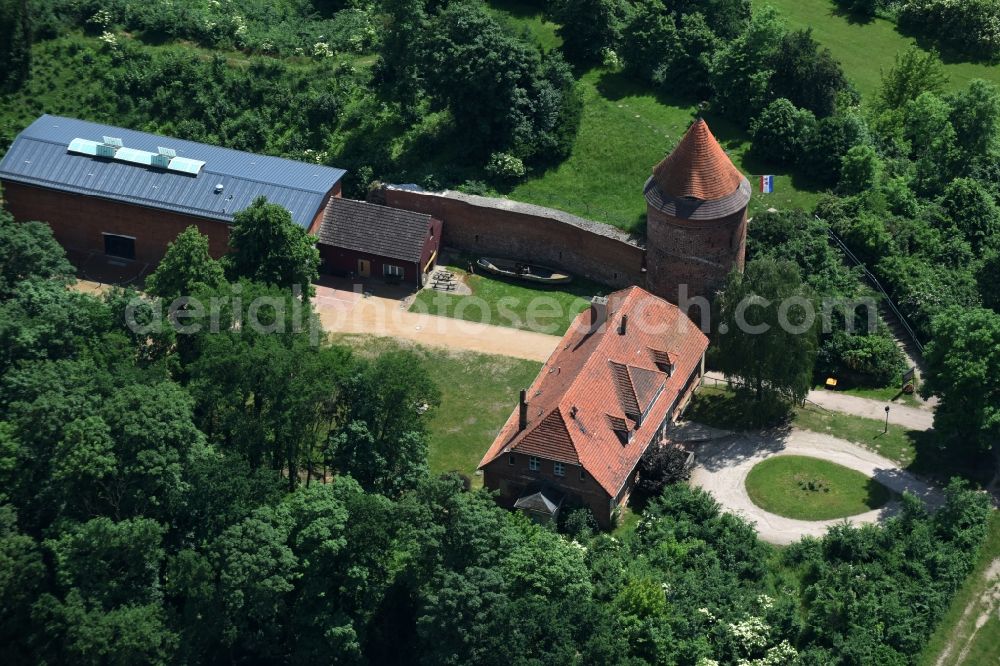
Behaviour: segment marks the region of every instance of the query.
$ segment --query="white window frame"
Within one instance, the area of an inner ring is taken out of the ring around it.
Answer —
[[[529,456],[528,466],[530,471],[540,471],[540,459],[536,456]]]
[[[561,477],[565,477],[565,465],[560,462],[553,462],[553,472],[555,476]]]
[[[383,277],[392,277],[403,278],[405,272],[403,267],[390,264],[383,264]]]

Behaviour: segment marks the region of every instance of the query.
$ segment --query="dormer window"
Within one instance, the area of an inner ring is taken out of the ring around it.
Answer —
[[[633,431],[629,426],[629,422],[625,419],[616,416],[608,415],[608,421],[611,428],[621,444],[625,447],[631,440],[633,435]]]
[[[659,371],[665,373],[668,377],[672,376],[676,366],[675,361],[670,353],[662,350],[650,349],[653,362]]]

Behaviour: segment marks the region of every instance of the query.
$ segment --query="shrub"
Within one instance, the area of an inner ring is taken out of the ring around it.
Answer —
[[[859,145],[851,148],[841,160],[841,168],[840,189],[847,194],[857,194],[872,190],[878,185],[883,168],[882,162],[874,148],[868,145]]]
[[[848,375],[855,381],[862,384],[876,386],[887,386],[899,381],[902,374],[906,370],[905,356],[894,340],[888,334],[852,335],[838,330],[823,345],[818,356],[818,368],[822,374]]]
[[[565,507],[559,512],[557,529],[561,533],[577,541],[583,542],[589,540],[599,529],[597,522],[590,509],[584,506],[577,506],[573,507]]]
[[[806,142],[816,125],[816,119],[810,111],[796,108],[788,99],[779,98],[766,107],[751,124],[751,151],[754,157],[764,160],[779,166],[792,165],[800,155]]]
[[[486,172],[491,179],[499,183],[508,184],[524,177],[526,173],[526,169],[522,160],[517,157],[507,153],[493,153],[485,168]]]
[[[957,53],[980,59],[995,60],[1000,56],[1000,0],[906,0],[899,11],[899,25],[941,42]]]
[[[853,146],[868,142],[868,131],[864,121],[854,113],[843,113],[824,118],[818,124],[816,130],[808,136],[800,162],[806,175],[825,185],[835,185],[839,179],[843,158]]]
[[[667,486],[686,480],[691,476],[687,463],[689,452],[678,446],[668,445],[651,447],[641,459],[639,465],[639,478],[633,491],[631,501],[637,508],[642,509],[652,499],[661,495]]]

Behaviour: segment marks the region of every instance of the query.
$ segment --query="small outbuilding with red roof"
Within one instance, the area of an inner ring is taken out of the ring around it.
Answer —
[[[540,518],[554,518],[563,505],[587,505],[603,528],[612,527],[620,507],[626,503],[636,480],[638,463],[649,447],[671,445],[666,431],[687,404],[703,373],[707,338],[677,307],[636,286],[593,300],[590,310],[580,313],[529,389],[521,393],[520,401],[480,463],[486,489],[499,491],[499,503]]]

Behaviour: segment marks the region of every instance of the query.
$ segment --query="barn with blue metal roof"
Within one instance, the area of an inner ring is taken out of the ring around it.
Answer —
[[[219,257],[228,250],[228,228],[235,214],[261,195],[288,210],[296,224],[316,234],[329,200],[340,196],[344,170],[303,162],[255,154],[64,117],[43,115],[18,135],[0,163],[0,179],[6,206],[17,219],[46,221],[51,226],[56,237],[68,250],[83,253],[101,253],[153,264],[162,257],[168,243],[192,223],[209,236],[211,252]]]

